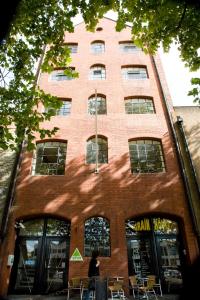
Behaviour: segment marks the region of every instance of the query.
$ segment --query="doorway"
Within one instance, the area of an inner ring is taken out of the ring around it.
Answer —
[[[134,274],[139,278],[144,278],[151,274],[156,275],[161,282],[164,291],[168,293],[174,293],[179,292],[182,287],[182,273],[183,257],[181,249],[181,244],[178,224],[174,221],[162,218],[148,218],[144,218],[134,219],[126,221],[126,232],[128,255],[128,260],[129,276]]]
[[[36,219],[20,223],[23,225],[18,230],[15,251],[15,257],[11,275],[10,286],[9,290],[13,293],[46,294],[60,290],[67,286],[69,253],[70,237],[70,224],[71,223],[55,219],[45,218],[47,219]]]

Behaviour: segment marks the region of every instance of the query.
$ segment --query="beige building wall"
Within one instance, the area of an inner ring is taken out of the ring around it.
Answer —
[[[199,187],[200,185],[200,106],[182,106],[178,107],[174,107],[177,116],[179,116],[183,118],[183,125],[189,149],[193,162],[198,181]]]

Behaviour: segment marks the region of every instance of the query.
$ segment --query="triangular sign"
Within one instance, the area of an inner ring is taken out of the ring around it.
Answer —
[[[83,259],[81,255],[79,250],[77,249],[79,248],[76,248],[73,253],[70,259],[70,261],[83,261]]]

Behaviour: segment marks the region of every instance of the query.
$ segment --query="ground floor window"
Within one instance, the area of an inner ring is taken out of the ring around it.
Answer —
[[[16,243],[14,264],[12,270],[10,285],[11,286],[10,290],[15,292],[32,294],[35,293],[43,294],[56,291],[66,287],[67,283],[68,262],[70,231],[70,222],[49,218],[45,219],[37,219],[26,221],[21,221],[18,230]]]
[[[181,244],[179,230],[177,222],[168,219],[155,217],[134,219],[126,220],[126,234],[128,249],[129,274],[131,275],[135,274],[140,278],[144,278],[149,275],[154,274],[161,280],[163,286],[167,292],[171,292],[178,290],[182,287],[181,249]]]

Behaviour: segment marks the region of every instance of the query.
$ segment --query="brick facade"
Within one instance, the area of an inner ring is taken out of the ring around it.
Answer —
[[[187,254],[187,259],[192,260],[198,254],[197,245],[189,214],[188,207],[177,159],[177,155],[159,85],[151,58],[140,50],[133,53],[120,53],[119,48],[119,41],[131,41],[131,29],[128,27],[120,33],[115,31],[115,22],[104,17],[98,25],[104,29],[93,33],[86,31],[84,23],[76,25],[74,33],[66,33],[65,42],[78,43],[78,53],[72,54],[72,65],[79,73],[79,78],[69,81],[51,81],[48,74],[41,74],[39,86],[47,92],[60,97],[72,99],[71,115],[64,117],[53,117],[51,121],[45,124],[47,128],[57,125],[60,129],[54,139],[68,141],[67,150],[65,176],[31,176],[31,170],[33,153],[25,153],[18,182],[16,203],[14,207],[9,230],[10,237],[5,246],[5,259],[1,284],[1,292],[5,294],[7,289],[10,269],[6,267],[7,254],[13,253],[15,244],[14,233],[14,220],[46,215],[71,220],[70,257],[76,247],[84,254],[84,223],[86,219],[95,216],[104,216],[110,221],[111,251],[111,257],[101,258],[101,274],[105,276],[118,275],[128,277],[127,248],[124,221],[130,218],[148,215],[156,215],[176,218],[182,225],[182,236]],[[127,141],[139,138],[153,138],[158,139],[162,142],[166,171],[162,173],[142,174],[132,174],[130,168],[129,145]],[[95,93],[95,88],[99,94],[106,95],[107,107],[107,115],[98,115],[98,134],[104,136],[108,139],[108,164],[101,165],[99,174],[94,173],[95,165],[86,165],[86,141],[95,134],[95,117],[87,114],[87,102],[89,97]],[[124,98],[132,95],[153,97],[156,113],[131,115],[125,114],[124,103]],[[149,78],[144,80],[121,80],[121,67],[125,65],[142,65],[147,67]],[[87,276],[88,262],[89,258],[84,257],[84,262],[69,262],[69,277],[80,276]],[[106,80],[88,80],[90,66],[95,64],[102,64],[106,66]],[[101,40],[105,42],[105,53],[96,55],[90,52],[90,43],[96,40]],[[160,64],[159,57],[156,56],[156,62]],[[168,93],[167,97],[170,102]]]

